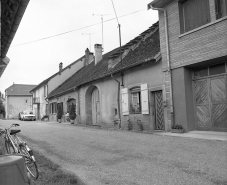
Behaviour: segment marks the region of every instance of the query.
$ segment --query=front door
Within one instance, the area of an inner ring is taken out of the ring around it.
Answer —
[[[99,92],[97,88],[95,88],[92,93],[92,125],[99,125],[100,123],[100,105],[99,96]]]
[[[155,130],[164,130],[164,115],[163,98],[162,92],[161,90],[159,91],[155,91],[153,92],[154,100],[154,108],[155,124]]]

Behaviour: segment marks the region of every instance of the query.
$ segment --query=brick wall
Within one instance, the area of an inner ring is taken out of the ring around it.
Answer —
[[[179,13],[178,8],[178,1],[176,0],[170,4],[166,6],[168,21],[169,45],[170,51],[170,55],[171,67],[175,68],[191,64],[200,62],[219,57],[227,55],[227,17],[217,20],[216,21],[215,12],[214,0],[209,0],[210,6],[211,23],[204,25],[202,29],[196,29],[184,34],[180,35]],[[167,65],[166,64],[166,43],[164,21],[164,17],[163,12],[159,11],[160,30],[160,34],[161,50],[163,58],[163,69],[166,69]]]
[[[168,28],[169,43],[171,68],[173,69],[192,64],[227,55],[227,17],[221,18],[223,19],[216,20],[215,9],[215,5],[214,0],[209,0],[210,8],[211,23],[208,24],[184,34],[180,34],[180,26],[178,6],[178,0],[174,0],[164,8],[167,10]],[[160,44],[162,56],[162,68],[164,72],[165,79],[164,80],[166,96],[166,100],[167,110],[166,108],[168,131],[172,122],[171,111],[171,94],[170,83],[171,77],[167,67],[166,37],[165,34],[165,24],[164,15],[163,11],[159,11],[159,20],[160,40]]]

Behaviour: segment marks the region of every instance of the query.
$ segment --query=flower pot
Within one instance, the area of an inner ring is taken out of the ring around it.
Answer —
[[[171,129],[171,132],[174,133],[183,133],[185,131],[182,129]]]
[[[48,118],[44,118],[45,123],[47,120],[48,122]]]
[[[75,120],[71,120],[70,118],[70,123],[73,124],[75,123]]]
[[[61,119],[58,119],[58,122],[61,123]]]

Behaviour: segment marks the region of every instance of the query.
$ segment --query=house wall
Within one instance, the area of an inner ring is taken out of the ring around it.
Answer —
[[[49,93],[59,86],[61,84],[64,82],[70,77],[83,67],[84,67],[84,59],[83,57],[80,61],[74,62],[76,63],[72,65],[66,69],[65,69],[55,76],[48,81],[48,91]]]
[[[173,84],[173,91],[174,107],[175,117],[174,115],[175,120],[174,120],[176,124],[181,125],[182,125],[186,132],[190,131],[195,129],[195,117],[193,99],[193,91],[192,84],[191,69],[185,68],[186,67],[182,67],[175,69],[173,73],[172,72]]]
[[[135,125],[137,124],[137,120],[141,120],[143,125],[146,130],[154,130],[155,121],[154,112],[154,107],[152,107],[152,103],[151,102],[153,97],[152,92],[160,90],[164,91],[163,92],[163,101],[167,100],[166,99],[165,95],[164,80],[162,69],[162,64],[161,59],[160,61],[145,65],[144,66],[131,69],[124,72],[124,88],[128,88],[129,89],[135,86],[136,86],[147,83],[148,87],[148,96],[149,110],[149,114],[131,114],[124,116],[122,116],[122,127],[126,129],[128,124],[128,118]],[[168,125],[167,119],[166,108],[164,108],[164,118],[165,130],[169,130],[170,129],[170,125]]]
[[[178,0],[174,0],[164,8],[165,8],[167,12],[169,44],[170,60],[172,79],[174,114],[171,118],[171,107],[167,106],[167,117],[169,123],[177,125],[183,125],[186,131],[195,130],[195,120],[192,85],[192,76],[191,78],[192,69],[187,68],[187,66],[194,65],[200,66],[217,63],[222,60],[213,60],[215,59],[227,56],[227,17],[216,20],[215,9],[215,0],[209,0],[211,21],[210,23],[180,35],[180,26],[178,4]],[[171,79],[170,73],[167,69],[167,55],[166,48],[165,25],[164,15],[163,11],[159,11],[160,44],[163,62],[163,67],[162,68],[165,74],[165,85],[166,89],[167,105],[170,105],[171,99],[171,91],[170,87]]]
[[[6,108],[7,114],[7,119],[18,118],[18,116],[19,112],[24,111],[24,110],[32,108],[32,96],[7,96],[6,99],[7,99],[6,104],[7,102],[7,110]],[[27,99],[27,104],[26,102]]]
[[[40,98],[40,102],[39,106],[40,110],[40,120],[45,114],[46,116],[46,105],[47,103],[45,99],[44,92],[44,86],[39,87],[41,88],[36,89],[33,93],[33,99],[34,97],[38,97]],[[38,119],[38,106],[37,104],[33,104],[33,108],[37,119]]]
[[[78,99],[79,98],[78,95],[79,93],[76,91],[72,92],[71,92],[63,95],[56,98],[53,98],[49,100],[49,104],[50,103],[56,102],[59,103],[63,102],[63,114],[62,121],[66,122],[66,118],[65,115],[67,112],[67,100],[72,98],[75,99],[76,99],[76,113],[77,115],[76,122],[80,122],[79,102]],[[49,114],[49,120],[52,121],[57,121],[56,114],[56,113],[52,114]]]
[[[86,94],[89,90],[89,88],[93,87],[97,87],[99,91],[100,99],[100,125],[103,127],[114,127],[114,120],[118,119],[118,115],[115,115],[114,109],[118,109],[117,99],[118,87],[118,83],[112,78],[108,77],[103,79],[84,86],[80,88],[80,103],[81,119],[81,123],[84,124],[91,125],[91,119],[87,110],[85,106],[92,106],[86,102],[90,101],[86,98]],[[145,65],[141,67],[137,67],[133,69],[128,70],[124,72],[124,78],[123,80],[124,84],[124,88],[129,88],[146,83],[148,84],[149,96],[149,102],[151,99],[152,94],[151,92],[159,90],[165,90],[163,85],[164,83],[163,79],[164,79],[162,71],[162,66],[161,61]],[[127,129],[128,119],[130,119],[135,125],[138,119],[141,120],[144,126],[144,129],[149,130],[153,130],[154,122],[154,115],[151,109],[148,115],[137,114],[133,114],[125,116],[122,115],[122,100],[120,94],[120,110],[122,121],[122,125],[121,125],[123,129]],[[167,121],[165,123],[165,130],[169,130],[171,126],[168,126]],[[113,75],[117,80],[121,82],[121,79],[119,75]],[[166,111],[164,108],[165,121],[167,115]],[[163,100],[165,100],[165,93],[163,93]]]
[[[90,106],[92,105],[88,105],[88,99],[86,99],[86,94],[90,86],[91,87],[97,87],[99,91],[100,103],[100,123],[102,127],[113,127],[113,120],[115,119],[114,112],[114,108],[117,109],[117,99],[118,85],[116,81],[109,77],[104,79],[103,79],[81,87],[80,90],[80,104],[81,124],[88,125],[92,125],[91,120],[87,115],[87,107],[85,106]]]
[[[171,67],[175,68],[191,64],[196,63],[227,55],[227,21],[227,17],[216,20],[215,16],[215,7],[214,0],[209,0],[210,6],[211,23],[208,24],[201,27],[188,32],[189,33],[180,34],[180,26],[178,6],[178,0],[176,0],[171,3],[165,7],[167,11],[168,23],[169,45],[170,49],[170,53]],[[161,50],[162,55],[163,59],[163,67],[165,70],[167,66],[166,61],[166,47],[164,19],[164,13],[161,11],[159,11],[159,19]]]

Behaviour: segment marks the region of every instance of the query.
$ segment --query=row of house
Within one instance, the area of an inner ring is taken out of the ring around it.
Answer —
[[[193,130],[227,131],[227,82],[226,78],[227,48],[227,0],[155,0],[148,4],[148,9],[158,10],[159,16],[159,21],[126,44],[102,55],[102,45],[96,43],[94,53],[92,53],[87,49],[82,57],[64,68],[62,63],[59,64],[59,71],[31,90],[33,97],[33,105],[38,119],[48,114],[51,121],[56,121],[56,113],[61,108],[65,115],[73,103],[76,107],[77,123],[85,125],[97,125],[103,127],[114,127],[116,122],[124,130],[131,122],[133,129],[139,129],[139,122],[146,131],[164,130],[169,131],[174,125],[182,125],[186,132]]]

